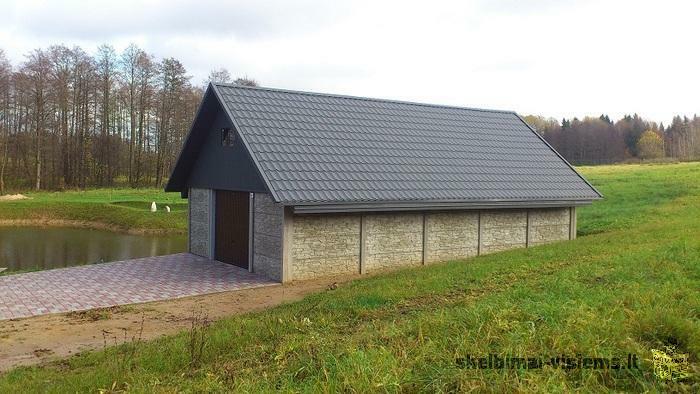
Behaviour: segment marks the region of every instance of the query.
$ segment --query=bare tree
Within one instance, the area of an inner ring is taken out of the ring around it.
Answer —
[[[134,186],[134,165],[136,141],[136,124],[137,120],[136,109],[136,100],[138,85],[137,76],[139,65],[139,60],[143,53],[136,45],[132,44],[126,48],[121,57],[121,74],[129,110],[129,139],[128,162],[128,181],[130,185]]]
[[[98,90],[101,98],[100,113],[100,140],[98,158],[100,164],[97,169],[98,173],[98,181],[100,185],[107,185],[112,183],[113,179],[113,170],[111,157],[113,153],[111,141],[111,131],[110,124],[113,98],[112,95],[116,74],[116,54],[113,47],[106,45],[102,45],[98,48],[97,69],[99,81]]]
[[[4,51],[0,48],[0,134],[2,137],[2,158],[0,161],[0,195],[4,194],[5,189],[4,176],[8,157],[9,145],[10,120],[11,116],[10,111],[10,100],[12,67],[6,58]]]
[[[136,152],[135,165],[134,185],[139,185],[141,181],[142,171],[143,167],[142,156],[144,152],[148,152],[146,145],[146,135],[149,128],[150,113],[156,90],[155,81],[158,72],[158,68],[156,62],[152,56],[142,52],[139,57],[137,63],[137,77],[139,90],[138,93],[138,127],[137,142],[138,148]]]
[[[32,97],[33,105],[31,109],[33,127],[35,131],[35,142],[34,146],[35,150],[35,182],[34,186],[37,191],[41,188],[42,176],[42,166],[43,142],[46,117],[46,107],[50,69],[50,61],[45,51],[40,49],[34,51],[28,56],[27,60],[23,65],[21,71],[26,78],[26,87]]]
[[[230,83],[232,78],[230,72],[225,68],[220,68],[211,71],[204,85],[208,84],[209,82],[226,83]]]
[[[243,76],[245,77],[240,77],[235,79],[234,84],[244,86],[255,87],[259,86],[259,85],[256,80],[252,79],[247,76]]]
[[[189,84],[189,78],[184,67],[180,62],[173,58],[167,58],[163,60],[161,67],[160,106],[157,127],[156,162],[155,169],[155,183],[156,187],[160,187],[163,183],[165,172],[165,168],[170,166],[169,160],[173,158],[173,143],[179,143],[182,138],[178,132],[176,120],[178,115],[178,109],[181,105],[185,91]]]
[[[52,92],[51,98],[52,112],[54,118],[51,127],[57,134],[59,143],[52,146],[53,149],[60,148],[60,151],[55,154],[52,161],[59,160],[60,164],[63,182],[70,184],[72,180],[70,174],[70,167],[71,151],[69,133],[69,117],[71,96],[72,58],[71,50],[63,46],[54,46],[49,48],[48,53],[51,69],[50,84],[50,88]],[[53,183],[57,183],[56,179],[60,174],[56,171],[52,171]]]

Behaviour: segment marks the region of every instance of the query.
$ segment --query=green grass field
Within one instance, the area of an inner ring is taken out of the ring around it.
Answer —
[[[0,201],[0,221],[33,220],[73,221],[90,223],[96,227],[102,226],[123,231],[184,234],[187,230],[187,200],[181,199],[179,193],[165,193],[159,189],[93,189],[95,190],[79,191],[24,193],[29,199],[13,201]],[[149,211],[152,200],[157,203],[159,210],[155,214]],[[165,204],[171,207],[171,213],[164,212]]]
[[[136,392],[316,391],[320,392],[415,391],[442,392],[478,389],[486,391],[589,392],[677,390],[691,392],[699,389],[700,348],[700,162],[669,165],[636,165],[581,168],[607,199],[579,211],[580,236],[577,240],[400,271],[354,281],[335,290],[308,296],[304,300],[261,312],[232,317],[215,323],[205,331],[207,343],[200,358],[193,349],[188,332],[137,345],[126,345],[79,356],[45,366],[16,369],[0,377],[0,392],[94,392],[100,389],[126,389]],[[456,358],[492,354],[532,357],[568,356],[625,357],[629,352],[638,355],[640,369],[584,369],[486,370],[459,368]],[[669,345],[688,355],[695,375],[678,382],[662,382],[653,372],[651,351]]]

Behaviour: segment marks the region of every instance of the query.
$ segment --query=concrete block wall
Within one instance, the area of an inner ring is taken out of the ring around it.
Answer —
[[[284,207],[274,202],[268,194],[262,193],[255,193],[253,201],[253,271],[276,281],[283,281],[283,247]]]
[[[208,258],[212,258],[211,254],[212,246],[211,222],[213,209],[212,189],[207,189],[191,188],[188,193],[189,225],[189,249],[190,253]]]

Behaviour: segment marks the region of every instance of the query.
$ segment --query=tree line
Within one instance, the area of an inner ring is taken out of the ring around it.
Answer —
[[[569,162],[576,165],[589,164],[605,164],[627,161],[669,158],[676,160],[700,160],[700,118],[696,115],[691,118],[675,116],[668,127],[642,118],[635,114],[626,116],[614,122],[607,116],[565,119],[560,122],[555,119],[532,115],[524,116],[525,121],[535,129]]]
[[[7,189],[54,189],[118,186],[162,186],[170,173],[199,104],[205,83],[193,84],[183,64],[175,58],[159,59],[132,44],[119,54],[109,45],[101,45],[93,56],[80,48],[59,45],[31,51],[19,65],[12,65],[0,48],[0,195]],[[224,69],[212,71],[209,80],[231,82],[230,73]],[[235,83],[255,85],[255,81],[240,77]]]
[[[58,45],[31,51],[19,65],[12,65],[0,48],[0,195],[7,190],[83,188],[114,186],[149,186],[162,187],[171,171],[196,112],[206,81],[258,85],[248,77],[234,79],[226,69],[213,70],[205,82],[194,84],[183,64],[174,58],[159,59],[132,44],[119,54],[110,45],[101,45],[92,56],[81,48]],[[524,119],[572,164],[594,164],[611,163],[634,159],[656,159],[666,157],[682,160],[700,159],[700,118],[675,117],[668,127],[632,114],[614,122],[607,116],[566,119],[561,120],[530,115]]]

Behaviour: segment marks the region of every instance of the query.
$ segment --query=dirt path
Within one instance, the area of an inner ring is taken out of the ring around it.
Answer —
[[[55,314],[23,319],[0,321],[0,371],[5,371],[15,366],[35,364],[69,356],[84,351],[103,348],[104,342],[103,330],[122,338],[126,328],[129,338],[140,330],[143,318],[143,339],[150,339],[165,335],[172,334],[189,326],[193,313],[202,310],[211,320],[217,320],[227,316],[264,309],[286,302],[297,300],[312,292],[327,291],[335,283],[345,282],[355,277],[346,277],[307,281],[280,286],[275,286],[235,291],[163,301],[75,313]]]

